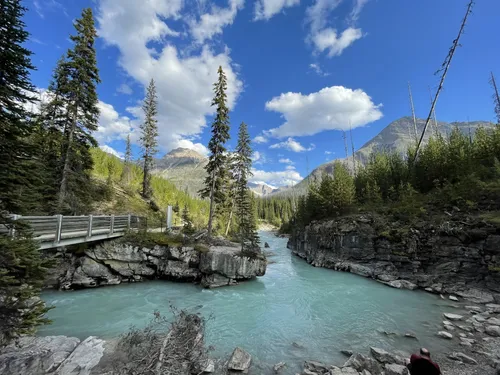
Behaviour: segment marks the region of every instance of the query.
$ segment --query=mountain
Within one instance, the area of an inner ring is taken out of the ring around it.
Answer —
[[[253,191],[257,196],[263,197],[267,196],[280,189],[267,184],[265,182],[261,182],[257,183],[250,182],[249,181],[248,186],[252,192]]]
[[[206,175],[205,167],[208,161],[206,157],[193,150],[184,148],[177,148],[166,154],[163,158],[155,160],[155,166],[153,173],[162,177],[170,181],[179,189],[185,191],[192,196],[196,196],[199,190],[203,188],[204,182]]]
[[[414,130],[412,117],[403,117],[391,123],[386,127],[377,135],[362,146],[359,150],[354,153],[356,162],[364,163],[368,160],[371,153],[384,150],[405,153],[410,145],[414,142]],[[454,127],[458,127],[462,132],[473,134],[476,129],[481,126],[487,128],[495,126],[493,123],[485,121],[474,121],[470,122],[438,122],[438,132],[444,135],[449,134]],[[334,160],[321,165],[313,170],[311,174],[294,187],[295,193],[300,194],[307,191],[308,181],[312,181],[319,180],[324,173],[333,174]],[[426,143],[436,128],[431,120],[424,138],[424,143]],[[425,119],[417,119],[417,133],[419,137],[423,130],[425,123]],[[347,161],[347,165],[352,169],[352,155]],[[335,159],[346,162],[345,158],[341,159]]]

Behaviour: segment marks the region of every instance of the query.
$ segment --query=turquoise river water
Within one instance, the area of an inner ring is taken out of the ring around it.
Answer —
[[[345,348],[366,353],[369,346],[414,351],[421,345],[438,352],[446,349],[447,341],[437,337],[443,312],[450,311],[449,302],[423,292],[394,289],[363,277],[310,266],[304,261],[292,255],[286,244],[287,240],[262,231],[260,240],[269,242],[272,253],[266,275],[255,280],[241,283],[237,286],[208,290],[192,284],[156,281],[69,292],[47,291],[43,293],[44,301],[55,307],[47,315],[54,322],[38,331],[42,335],[64,335],[82,338],[93,335],[105,338],[113,338],[126,331],[132,326],[141,327],[149,323],[156,309],[168,316],[171,304],[178,308],[200,313],[207,318],[206,343],[215,347],[214,356],[226,356],[238,345],[250,352],[254,359],[254,373],[264,373],[277,362],[284,361],[289,365],[285,373],[294,374],[305,359],[324,361],[328,363],[342,364],[345,359],[339,351]],[[386,335],[384,331],[401,333],[414,332],[419,341],[395,335]]]

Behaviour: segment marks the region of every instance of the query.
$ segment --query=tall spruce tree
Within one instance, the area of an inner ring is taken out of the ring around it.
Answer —
[[[132,158],[132,152],[131,147],[130,134],[128,134],[126,140],[126,148],[124,158],[124,166],[122,176],[121,175],[121,179],[125,184],[129,185],[131,180],[132,164],[131,166]]]
[[[6,344],[13,338],[20,334],[32,333],[38,325],[45,322],[43,316],[47,309],[42,301],[36,298],[39,294],[49,262],[41,259],[40,252],[25,226],[9,219],[6,213],[29,213],[32,208],[32,193],[40,165],[33,164],[37,159],[32,136],[36,127],[29,121],[31,116],[25,109],[25,105],[32,100],[30,95],[33,91],[29,74],[33,67],[30,60],[31,52],[22,46],[29,35],[24,29],[25,25],[22,20],[25,10],[20,0],[2,0],[0,4],[0,162],[0,225],[16,231],[17,236],[10,236],[4,233],[0,234],[0,347]]]
[[[49,89],[52,94],[52,99],[45,110],[44,120],[49,129],[54,127],[62,133],[62,138],[59,176],[58,180],[57,211],[72,213],[83,212],[88,208],[91,197],[91,188],[90,172],[92,168],[92,160],[89,149],[98,145],[91,133],[97,129],[99,114],[96,86],[100,81],[97,65],[95,46],[95,40],[97,36],[91,8],[83,9],[81,18],[76,20],[74,24],[76,34],[69,37],[75,44],[58,63],[54,73],[54,77]]]
[[[143,109],[145,116],[144,122],[141,126],[141,136],[140,140],[142,145],[143,171],[142,195],[146,198],[151,198],[152,194],[151,183],[151,171],[153,167],[153,157],[158,152],[157,147],[158,128],[157,127],[157,97],[155,84],[152,78],[147,89],[146,97],[143,105]]]
[[[248,133],[247,125],[243,122],[239,127],[238,140],[235,154],[234,169],[233,173],[236,187],[236,202],[239,225],[239,235],[243,249],[248,243],[253,251],[258,248],[258,237],[256,229],[255,204],[248,187],[248,180],[252,175],[251,171],[252,161],[252,151],[250,143],[250,137]]]
[[[30,115],[25,108],[29,102],[33,102],[34,90],[30,80],[30,70],[34,69],[30,57],[32,53],[22,46],[29,36],[22,18],[26,10],[21,4],[21,0],[5,0],[0,2],[0,144],[0,210],[20,214],[26,212],[30,209],[29,205],[31,189],[34,175],[38,170],[30,165],[36,153],[29,139],[33,131],[33,127],[29,119]]]
[[[205,188],[200,191],[201,198],[209,198],[210,204],[208,226],[208,236],[210,237],[212,233],[215,205],[224,201],[224,180],[226,177],[226,152],[225,143],[230,139],[229,131],[230,127],[229,122],[229,110],[226,104],[227,98],[226,92],[227,88],[227,79],[221,65],[218,70],[218,80],[214,85],[214,98],[212,102],[212,106],[217,106],[216,115],[213,121],[211,130],[212,136],[208,145],[210,152],[209,160],[205,168],[208,175],[205,180]]]

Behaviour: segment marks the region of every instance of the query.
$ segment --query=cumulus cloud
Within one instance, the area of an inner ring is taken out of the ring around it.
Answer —
[[[357,21],[361,12],[363,8],[369,0],[354,0],[355,2],[355,4],[352,11],[350,15],[350,21],[354,23],[355,22]]]
[[[224,27],[232,24],[236,16],[238,11],[242,9],[244,5],[244,0],[229,0],[228,7],[226,8],[221,8],[215,5],[212,6],[210,12],[202,14],[199,20],[193,19],[189,21],[190,32],[194,39],[198,44],[202,44],[205,40],[209,40],[214,36],[222,33]]]
[[[281,158],[280,160],[279,158],[279,163],[288,164],[293,165],[294,163],[293,161],[288,158]]]
[[[268,139],[266,137],[262,136],[256,136],[253,140],[254,143],[267,143],[268,141]]]
[[[242,83],[233,69],[231,60],[227,47],[223,52],[215,53],[207,46],[203,46],[195,52],[182,51],[167,41],[180,35],[179,31],[173,30],[166,23],[180,18],[184,0],[150,0],[137,6],[137,0],[99,0],[97,16],[100,35],[108,45],[116,46],[120,53],[119,64],[128,75],[146,87],[151,79],[155,80],[158,93],[158,108],[159,146],[163,152],[183,144],[202,150],[201,145],[192,142],[202,131],[206,124],[206,116],[213,114],[215,109],[211,105],[213,84],[217,79],[217,70],[220,65],[225,71],[228,83],[228,107],[232,110],[242,89]],[[127,109],[131,113],[141,119],[141,102]]]
[[[357,40],[363,36],[362,30],[353,26],[349,27],[339,34],[336,29],[328,26],[328,20],[330,13],[338,7],[342,0],[316,0],[314,4],[306,9],[306,23],[309,23],[310,31],[307,40],[313,45],[316,53],[321,53],[327,50],[327,57],[340,56],[344,50]],[[355,0],[354,8],[351,14],[351,19],[355,16],[357,20],[366,0]]]
[[[287,165],[285,169],[288,170],[295,170],[295,166],[291,165]]]
[[[279,127],[270,130],[265,133],[278,138],[297,136],[313,135],[325,130],[347,130],[351,127],[356,128],[377,120],[382,117],[381,104],[375,105],[370,97],[360,89],[354,90],[340,86],[325,87],[318,92],[307,95],[292,92],[284,93],[266,103],[266,110],[280,112],[286,121]]]
[[[293,152],[301,152],[310,151],[314,149],[316,145],[312,144],[311,144],[309,148],[307,148],[302,145],[297,141],[290,137],[285,141],[274,144],[269,147],[272,149],[286,149]]]
[[[362,29],[349,27],[339,35],[337,34],[337,30],[330,28],[326,28],[311,36],[312,41],[314,44],[317,51],[320,52],[328,51],[328,57],[338,56],[341,55],[344,50],[357,40],[363,37]]]
[[[254,20],[269,20],[275,15],[281,12],[284,8],[296,6],[300,3],[300,0],[259,0],[255,3],[254,16]]]
[[[107,145],[101,145],[100,148],[102,150],[105,152],[115,156],[121,159],[123,159],[124,155],[123,152],[119,152],[111,147]]]
[[[252,169],[253,176],[250,178],[250,182],[254,182],[257,183],[263,181],[267,184],[277,186],[284,186],[295,185],[303,179],[301,175],[297,171],[293,170],[275,171],[267,171]]]
[[[93,135],[99,143],[106,143],[114,140],[125,139],[127,135],[133,132],[134,125],[128,117],[124,116],[120,116],[111,104],[105,103],[99,100],[98,106],[100,113],[98,129]]]

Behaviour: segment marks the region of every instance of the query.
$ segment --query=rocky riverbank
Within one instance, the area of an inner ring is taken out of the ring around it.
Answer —
[[[66,290],[96,287],[110,285],[115,285],[125,282],[134,282],[151,279],[165,279],[179,281],[201,283],[203,287],[211,288],[236,284],[240,281],[254,278],[265,274],[267,263],[265,255],[259,254],[250,256],[241,252],[241,248],[237,246],[214,246],[206,247],[202,246],[164,245],[142,246],[116,241],[106,243],[87,249],[80,253],[60,253],[59,265],[52,271],[46,286]]]
[[[497,228],[482,222],[444,221],[440,224],[422,223],[413,227],[402,227],[398,222],[381,225],[379,217],[368,215],[355,215],[334,220],[310,223],[304,230],[294,233],[287,244],[294,254],[301,257],[314,266],[349,272],[374,279],[393,287],[412,289],[421,288],[433,293],[457,295],[478,303],[489,303],[500,302],[500,233]]]

